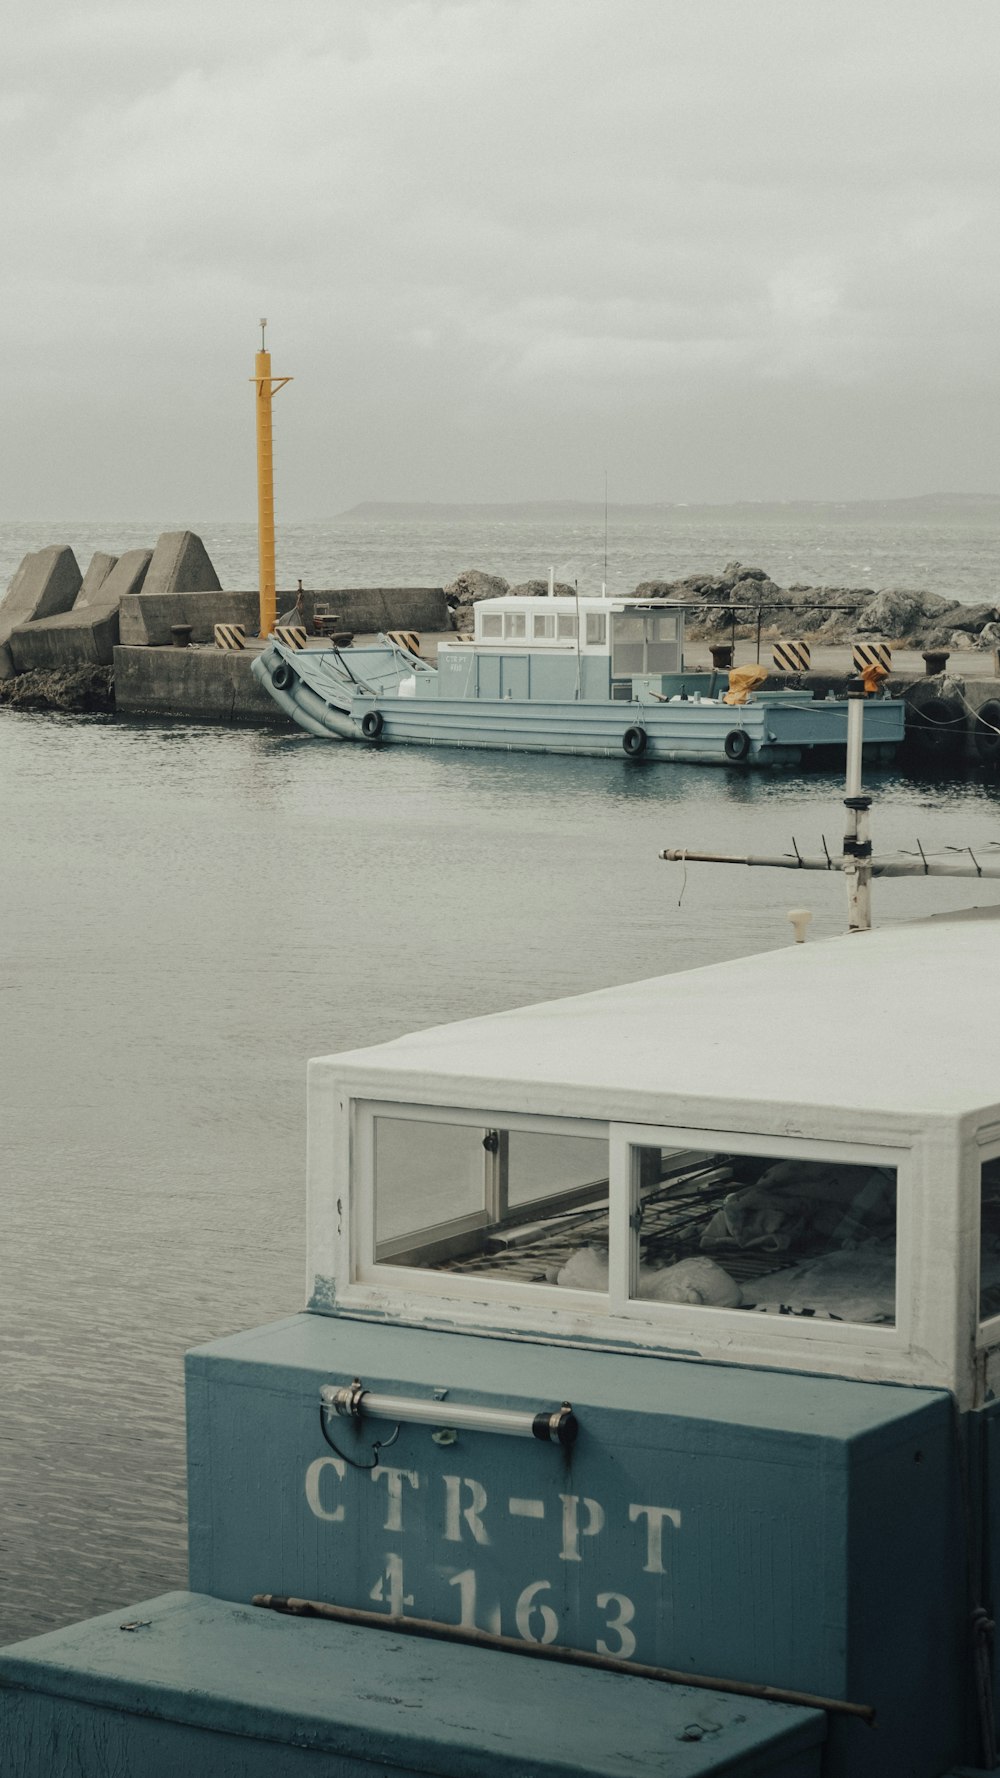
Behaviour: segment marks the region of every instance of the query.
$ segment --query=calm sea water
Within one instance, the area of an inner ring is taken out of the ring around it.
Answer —
[[[740,777],[693,768],[344,747],[278,734],[0,714],[0,1642],[184,1584],[185,1558],[182,1354],[192,1343],[298,1309],[304,1269],[304,1083],[306,1058],[427,1024],[789,943],[786,908],[805,899],[815,908],[815,937],[842,929],[841,883],[690,866],[685,874],[656,860],[665,843],[764,849],[838,834],[840,786],[830,777]],[[884,844],[996,838],[1000,790],[988,781],[924,782],[887,773],[878,780],[877,835]],[[875,885],[881,919],[993,899],[992,885],[934,882]],[[398,551],[352,558],[344,579],[442,579],[441,539],[416,541],[412,563]],[[512,572],[498,548],[473,553],[464,537],[450,571],[476,560]],[[130,533],[109,526],[93,539],[124,548]],[[749,1007],[732,1026],[738,1042],[753,1028]],[[329,532],[322,548],[338,559],[340,533]]]

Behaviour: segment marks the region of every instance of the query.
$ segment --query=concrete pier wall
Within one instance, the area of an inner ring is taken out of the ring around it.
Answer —
[[[120,640],[123,646],[169,646],[172,625],[191,624],[194,643],[212,642],[214,623],[240,623],[251,637],[259,633],[259,594],[255,591],[182,591],[160,592],[149,589],[148,581],[137,597],[123,600],[120,623]],[[343,630],[367,634],[392,628],[431,631],[450,630],[450,615],[442,587],[314,589],[304,593],[305,622],[311,630],[317,607],[325,607],[341,616]],[[276,598],[279,616],[293,608],[296,593],[280,589]]]
[[[293,725],[253,678],[250,669],[251,653],[195,648],[117,646],[114,651],[115,696],[117,713],[128,716],[169,716],[209,723],[251,723],[291,730]]]

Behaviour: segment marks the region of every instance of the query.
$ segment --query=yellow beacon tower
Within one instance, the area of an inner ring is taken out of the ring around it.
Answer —
[[[265,340],[267,319],[260,320],[261,346],[255,360],[256,414],[258,509],[260,637],[265,640],[272,632],[276,621],[276,580],[273,469],[272,402],[273,394],[293,379],[289,377],[276,378],[271,375],[271,359]]]

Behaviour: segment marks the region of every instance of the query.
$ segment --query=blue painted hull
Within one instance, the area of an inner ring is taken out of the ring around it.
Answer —
[[[797,765],[811,750],[846,748],[847,702],[840,700],[816,700],[783,692],[759,694],[740,707],[707,700],[557,701],[442,697],[435,694],[400,696],[394,685],[372,695],[338,681],[325,682],[315,651],[303,657],[273,644],[252,663],[253,674],[294,723],[318,737],[386,743],[618,758],[628,754],[651,761],[767,767]],[[865,707],[865,745],[889,756],[902,740],[906,714],[900,701],[874,697]],[[273,671],[285,662],[289,670],[284,684],[274,684]]]

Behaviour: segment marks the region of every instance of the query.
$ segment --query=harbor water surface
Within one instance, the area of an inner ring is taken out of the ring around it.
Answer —
[[[415,1027],[789,944],[788,907],[811,906],[810,944],[843,929],[843,887],[839,878],[661,864],[663,845],[758,851],[837,844],[841,788],[834,776],[767,776],[638,763],[339,746],[281,734],[0,713],[0,1642],[121,1605],[185,1583],[182,1352],[203,1339],[295,1311],[304,1298],[305,1063],[309,1056],[383,1039]],[[998,836],[996,780],[923,780],[893,772],[873,777],[878,845],[983,844]],[[875,884],[877,920],[995,900],[996,884],[939,881]],[[87,531],[89,547],[125,547],[114,527],[43,527],[6,535],[12,553]],[[445,578],[444,544],[438,535],[427,568],[404,576],[374,550],[355,563],[357,581]],[[720,1030],[733,1045],[766,1041],[751,1006],[719,1007]],[[453,570],[472,564],[517,571],[464,535],[451,541]],[[893,982],[874,982],[858,1019],[882,1018],[891,1044]],[[970,550],[969,597],[984,596],[987,550]],[[244,527],[227,581],[253,584]],[[721,534],[709,549],[677,553],[676,573],[723,555]],[[811,1007],[807,1030],[823,1043],[822,1008]]]
[[[619,762],[351,748],[274,734],[6,715],[0,721],[0,1121],[2,1152],[0,1639],[9,1640],[184,1583],[182,1351],[205,1338],[297,1310],[303,1301],[305,1065],[308,1056],[384,1039],[411,1028],[789,943],[788,907],[813,907],[812,944],[844,925],[840,879],[662,864],[663,844],[765,849],[837,838],[840,786],[832,777],[775,777]],[[877,780],[876,834],[885,843],[985,842],[996,835],[997,791],[987,782],[923,783],[889,774]],[[993,900],[995,884],[933,881],[875,885],[879,918]],[[720,1007],[720,1026],[734,1045],[763,1040],[752,1007]],[[884,1017],[891,1033],[893,983],[876,981],[858,1019]],[[822,1042],[822,1008],[812,1008],[808,1029]]]

